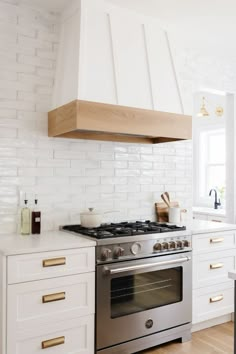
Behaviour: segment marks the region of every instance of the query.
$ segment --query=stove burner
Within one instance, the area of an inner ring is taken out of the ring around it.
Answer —
[[[186,230],[186,226],[180,226],[169,224],[148,221],[124,222],[118,223],[104,224],[99,227],[90,229],[89,228],[85,228],[80,225],[71,225],[63,226],[63,229],[66,230],[85,235],[96,238],[97,239],[101,239],[119,237],[132,236],[144,234],[162,233],[166,232]]]

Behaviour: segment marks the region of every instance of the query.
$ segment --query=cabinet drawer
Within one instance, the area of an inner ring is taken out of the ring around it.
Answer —
[[[54,323],[42,327],[38,326],[37,328],[19,333],[16,335],[13,331],[8,332],[7,343],[7,354],[74,354],[94,354],[94,315],[93,315],[83,317],[65,321],[61,319]],[[45,346],[45,350],[41,348]]]
[[[233,282],[228,277],[228,273],[231,269],[235,269],[236,261],[236,254],[235,249],[227,251],[221,252],[221,251],[210,253],[212,254],[205,253],[201,255],[199,254],[193,256],[193,289],[197,288],[206,287],[210,285],[223,283],[228,282]]]
[[[193,323],[197,323],[228,314],[234,311],[234,292],[233,283],[230,287],[227,282],[226,284],[216,285],[206,288],[195,290],[193,292]]]
[[[35,280],[51,278],[93,271],[95,270],[95,247],[83,248],[72,250],[59,251],[39,253],[15,256],[9,256],[7,261],[8,271],[8,284],[11,284]]]
[[[226,218],[222,216],[209,215],[208,218],[209,221],[218,222],[225,222]]]
[[[94,313],[95,293],[95,272],[58,278],[11,285],[8,286],[8,301],[7,305],[8,329],[10,334],[14,327],[16,332],[23,329],[25,330],[52,322],[55,323],[62,319],[66,320]]]
[[[210,252],[219,250],[235,248],[236,244],[235,239],[235,231],[227,231],[225,232],[218,232],[203,234],[193,235],[192,240],[193,253],[206,252]]]

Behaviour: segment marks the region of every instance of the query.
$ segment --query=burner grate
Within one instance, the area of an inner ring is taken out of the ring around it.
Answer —
[[[95,228],[85,228],[80,225],[69,225],[63,226],[63,229],[66,230],[85,235],[99,239],[118,237],[132,236],[144,234],[162,233],[166,232],[186,230],[186,226],[180,226],[169,224],[154,222],[147,220],[148,221],[125,222],[118,223],[104,224],[99,227]]]

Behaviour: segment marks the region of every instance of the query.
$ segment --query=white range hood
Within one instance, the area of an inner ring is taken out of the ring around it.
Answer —
[[[104,140],[126,141],[155,143],[160,142],[187,139],[191,139],[191,118],[184,115],[182,101],[167,34],[159,26],[155,20],[112,5],[107,0],[77,0],[63,13],[53,100],[53,109],[49,114],[49,136],[58,136]]]

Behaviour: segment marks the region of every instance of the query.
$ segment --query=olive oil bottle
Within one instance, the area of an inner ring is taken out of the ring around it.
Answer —
[[[29,207],[27,206],[28,202],[25,195],[24,205],[21,210],[21,234],[24,235],[29,235],[31,231],[31,212]]]

